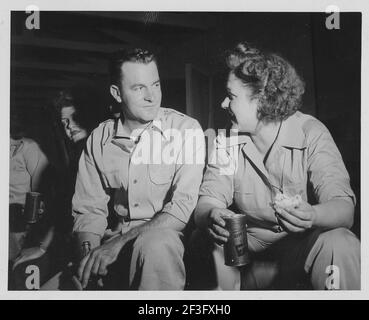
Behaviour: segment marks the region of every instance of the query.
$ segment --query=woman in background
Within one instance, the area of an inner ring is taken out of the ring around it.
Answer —
[[[86,140],[91,130],[98,125],[98,119],[99,114],[96,105],[99,101],[96,95],[91,89],[84,87],[74,87],[76,88],[61,90],[56,96],[53,102],[57,123],[55,127],[57,132],[61,128],[64,133],[64,137],[57,133],[58,142],[62,150],[63,156],[58,159],[60,163],[53,163],[53,180],[50,186],[53,194],[53,200],[48,207],[48,215],[43,224],[48,226],[47,241],[41,241],[39,245],[30,247],[21,251],[14,263],[13,269],[30,261],[42,257],[47,251],[52,257],[51,273],[48,277],[63,268],[67,262],[71,260],[72,255],[71,244],[72,219],[71,210],[71,200],[73,195],[78,166],[78,161],[84,146]]]
[[[66,144],[63,144],[64,156],[65,161],[59,174],[58,193],[55,209],[55,224],[58,231],[57,234],[62,240],[58,242],[57,249],[54,255],[59,267],[56,273],[42,286],[41,290],[71,290],[75,289],[74,285],[70,282],[70,278],[72,270],[71,263],[75,258],[72,234],[73,219],[72,214],[72,199],[74,192],[79,160],[87,139],[90,133],[103,119],[108,110],[103,110],[103,104],[95,90],[89,87],[75,87],[59,91],[54,100],[54,106],[59,124],[62,126],[66,140]]]
[[[99,100],[95,92],[90,87],[74,87],[69,89],[65,89],[58,92],[54,99],[53,104],[56,114],[56,118],[64,133],[62,147],[65,161],[59,165],[58,179],[56,204],[54,208],[54,223],[58,232],[59,241],[58,250],[55,251],[55,260],[60,261],[59,264],[63,266],[72,259],[71,238],[73,220],[71,212],[71,201],[73,196],[78,167],[78,162],[83,149],[89,134],[98,125],[100,115],[98,106]]]

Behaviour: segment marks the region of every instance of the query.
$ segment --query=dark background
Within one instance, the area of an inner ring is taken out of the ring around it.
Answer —
[[[99,104],[91,113],[99,114],[102,120],[108,116],[107,108],[112,102],[109,94],[108,57],[111,52],[130,45],[147,47],[158,53],[163,95],[163,106],[186,112],[187,97],[186,84],[186,66],[199,68],[205,80],[211,80],[212,88],[210,94],[214,128],[225,128],[227,117],[219,107],[224,95],[224,51],[232,47],[237,41],[246,40],[267,50],[279,53],[293,64],[306,83],[303,111],[316,116],[329,128],[341,152],[351,178],[351,183],[358,200],[354,229],[355,233],[360,237],[360,135],[361,61],[361,13],[340,13],[340,30],[327,30],[325,23],[328,13],[315,13],[177,12],[44,12],[40,14],[40,29],[27,30],[25,22],[28,15],[24,12],[11,12],[11,108],[20,109],[32,137],[39,142],[52,161],[57,162],[60,157],[56,142],[55,125],[50,103],[57,91],[63,88],[81,84],[92,86],[99,97]],[[202,116],[209,112],[204,108]]]

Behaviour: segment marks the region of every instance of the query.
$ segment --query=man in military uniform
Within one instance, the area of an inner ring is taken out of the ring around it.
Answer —
[[[183,231],[198,200],[198,194],[203,172],[205,151],[204,138],[200,125],[196,120],[174,110],[160,107],[162,95],[159,75],[155,56],[146,50],[135,49],[128,51],[120,52],[112,59],[110,68],[111,76],[110,92],[121,108],[121,118],[106,121],[93,131],[87,141],[86,147],[80,159],[73,204],[74,227],[78,248],[82,249],[87,240],[91,245],[91,252],[81,259],[78,268],[78,275],[83,287],[87,286],[89,280],[92,276],[103,277],[105,284],[114,284],[113,289],[128,288],[142,290],[183,290],[185,282]],[[114,230],[108,229],[108,202],[112,196],[114,212],[119,222]]]

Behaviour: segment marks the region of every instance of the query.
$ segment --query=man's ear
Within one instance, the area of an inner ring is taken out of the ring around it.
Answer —
[[[118,86],[116,85],[111,85],[110,88],[110,92],[114,99],[119,103],[123,102],[122,101],[120,90]]]

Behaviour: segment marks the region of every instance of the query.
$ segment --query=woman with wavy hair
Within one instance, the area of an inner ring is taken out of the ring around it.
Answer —
[[[229,112],[233,131],[238,135],[230,137],[219,136],[205,173],[195,214],[195,223],[209,241],[215,261],[218,289],[239,289],[239,273],[236,268],[224,266],[222,245],[227,242],[229,236],[223,217],[231,212],[246,215],[248,228],[247,237],[252,262],[243,282],[245,289],[296,289],[303,283],[314,289],[360,289],[360,242],[350,230],[354,216],[355,196],[351,188],[348,174],[339,151],[326,127],[316,118],[298,111],[302,104],[302,96],[304,92],[304,83],[290,63],[277,54],[264,53],[242,41],[229,53],[226,60],[229,70],[227,82],[227,95],[221,106]]]

